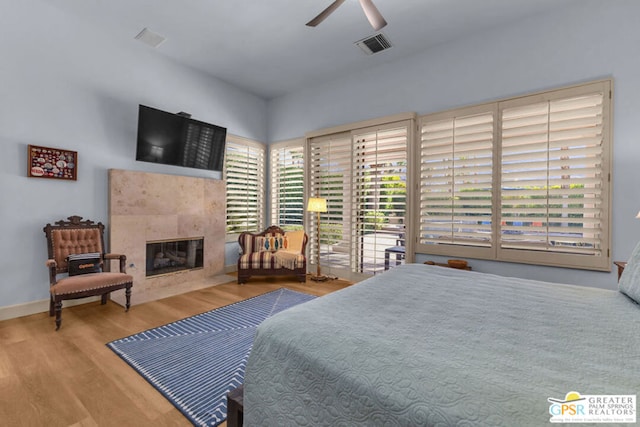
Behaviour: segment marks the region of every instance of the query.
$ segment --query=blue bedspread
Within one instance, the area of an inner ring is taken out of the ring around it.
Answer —
[[[616,291],[519,279],[418,264],[409,264],[273,316],[259,327],[245,373],[244,406],[245,426],[421,426],[433,425],[506,426],[549,425],[549,397],[563,398],[570,390],[585,394],[640,394],[640,306]]]

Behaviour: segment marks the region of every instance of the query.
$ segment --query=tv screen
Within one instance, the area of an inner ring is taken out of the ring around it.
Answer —
[[[217,171],[222,171],[224,158],[226,134],[226,128],[195,120],[183,115],[166,112],[140,104],[139,108],[136,159],[141,161]]]

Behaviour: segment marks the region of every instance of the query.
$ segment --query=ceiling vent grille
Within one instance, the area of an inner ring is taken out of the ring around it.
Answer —
[[[156,33],[151,31],[147,28],[144,28],[139,34],[135,36],[135,40],[136,39],[154,48],[158,47],[161,44],[166,40],[166,38]]]
[[[363,50],[367,55],[371,55],[393,47],[389,41],[383,33],[379,33],[372,36],[366,38],[354,43]]]

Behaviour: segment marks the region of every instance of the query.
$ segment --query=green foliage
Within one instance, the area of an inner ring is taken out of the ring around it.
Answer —
[[[321,243],[331,245],[338,243],[342,240],[343,227],[342,223],[321,223]]]
[[[400,176],[395,175],[393,176],[382,177],[382,181],[380,195],[380,201],[385,202],[384,208],[387,210],[399,210],[404,212],[406,207],[406,182],[401,180]]]
[[[366,230],[378,230],[382,229],[382,225],[388,221],[387,217],[386,217],[385,213],[377,211],[369,211],[365,213],[363,229]]]

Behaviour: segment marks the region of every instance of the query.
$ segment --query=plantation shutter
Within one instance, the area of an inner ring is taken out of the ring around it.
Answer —
[[[303,229],[304,221],[304,146],[302,141],[294,144],[274,144],[270,149],[271,191],[271,223],[276,224],[285,230]]]
[[[404,123],[354,132],[354,149],[353,176],[354,179],[353,221],[356,240],[352,247],[352,254],[356,261],[357,272],[372,273],[383,272],[385,268],[385,249],[396,246],[405,246],[405,224],[406,204],[408,123]]]
[[[328,212],[321,214],[320,234],[321,252],[321,264],[331,264],[336,267],[349,268],[350,264],[349,258],[351,234],[351,228],[352,156],[351,134],[346,132],[312,138],[309,143],[310,185],[310,197],[319,197],[327,199]],[[311,236],[313,242],[317,241],[318,224],[315,215],[310,215],[310,229],[307,233]],[[316,263],[316,245],[311,245],[311,262]]]
[[[604,102],[608,92],[599,85],[588,87],[581,95],[556,97],[551,95],[546,99],[533,103],[512,106],[507,102],[501,110],[502,120],[502,155],[501,222],[500,247],[504,249],[528,250],[601,256],[603,249],[603,239],[606,229],[603,219],[606,215],[608,205],[603,197],[608,178],[603,169],[604,143]]]
[[[459,109],[455,114],[446,113],[424,117],[421,122],[420,169],[420,212],[419,245],[430,245],[428,250],[435,253],[439,252],[433,245],[450,245],[492,248],[492,229],[494,124],[494,111],[492,107]]]
[[[226,182],[226,234],[232,234],[246,231],[251,232],[259,232],[263,230],[264,185],[265,175],[265,150],[262,144],[239,140],[227,140],[226,146],[224,178]]]
[[[420,120],[421,139],[419,165],[420,188],[417,251],[425,253],[608,271],[610,267],[611,115],[612,82],[608,79],[596,82],[424,116]]]

